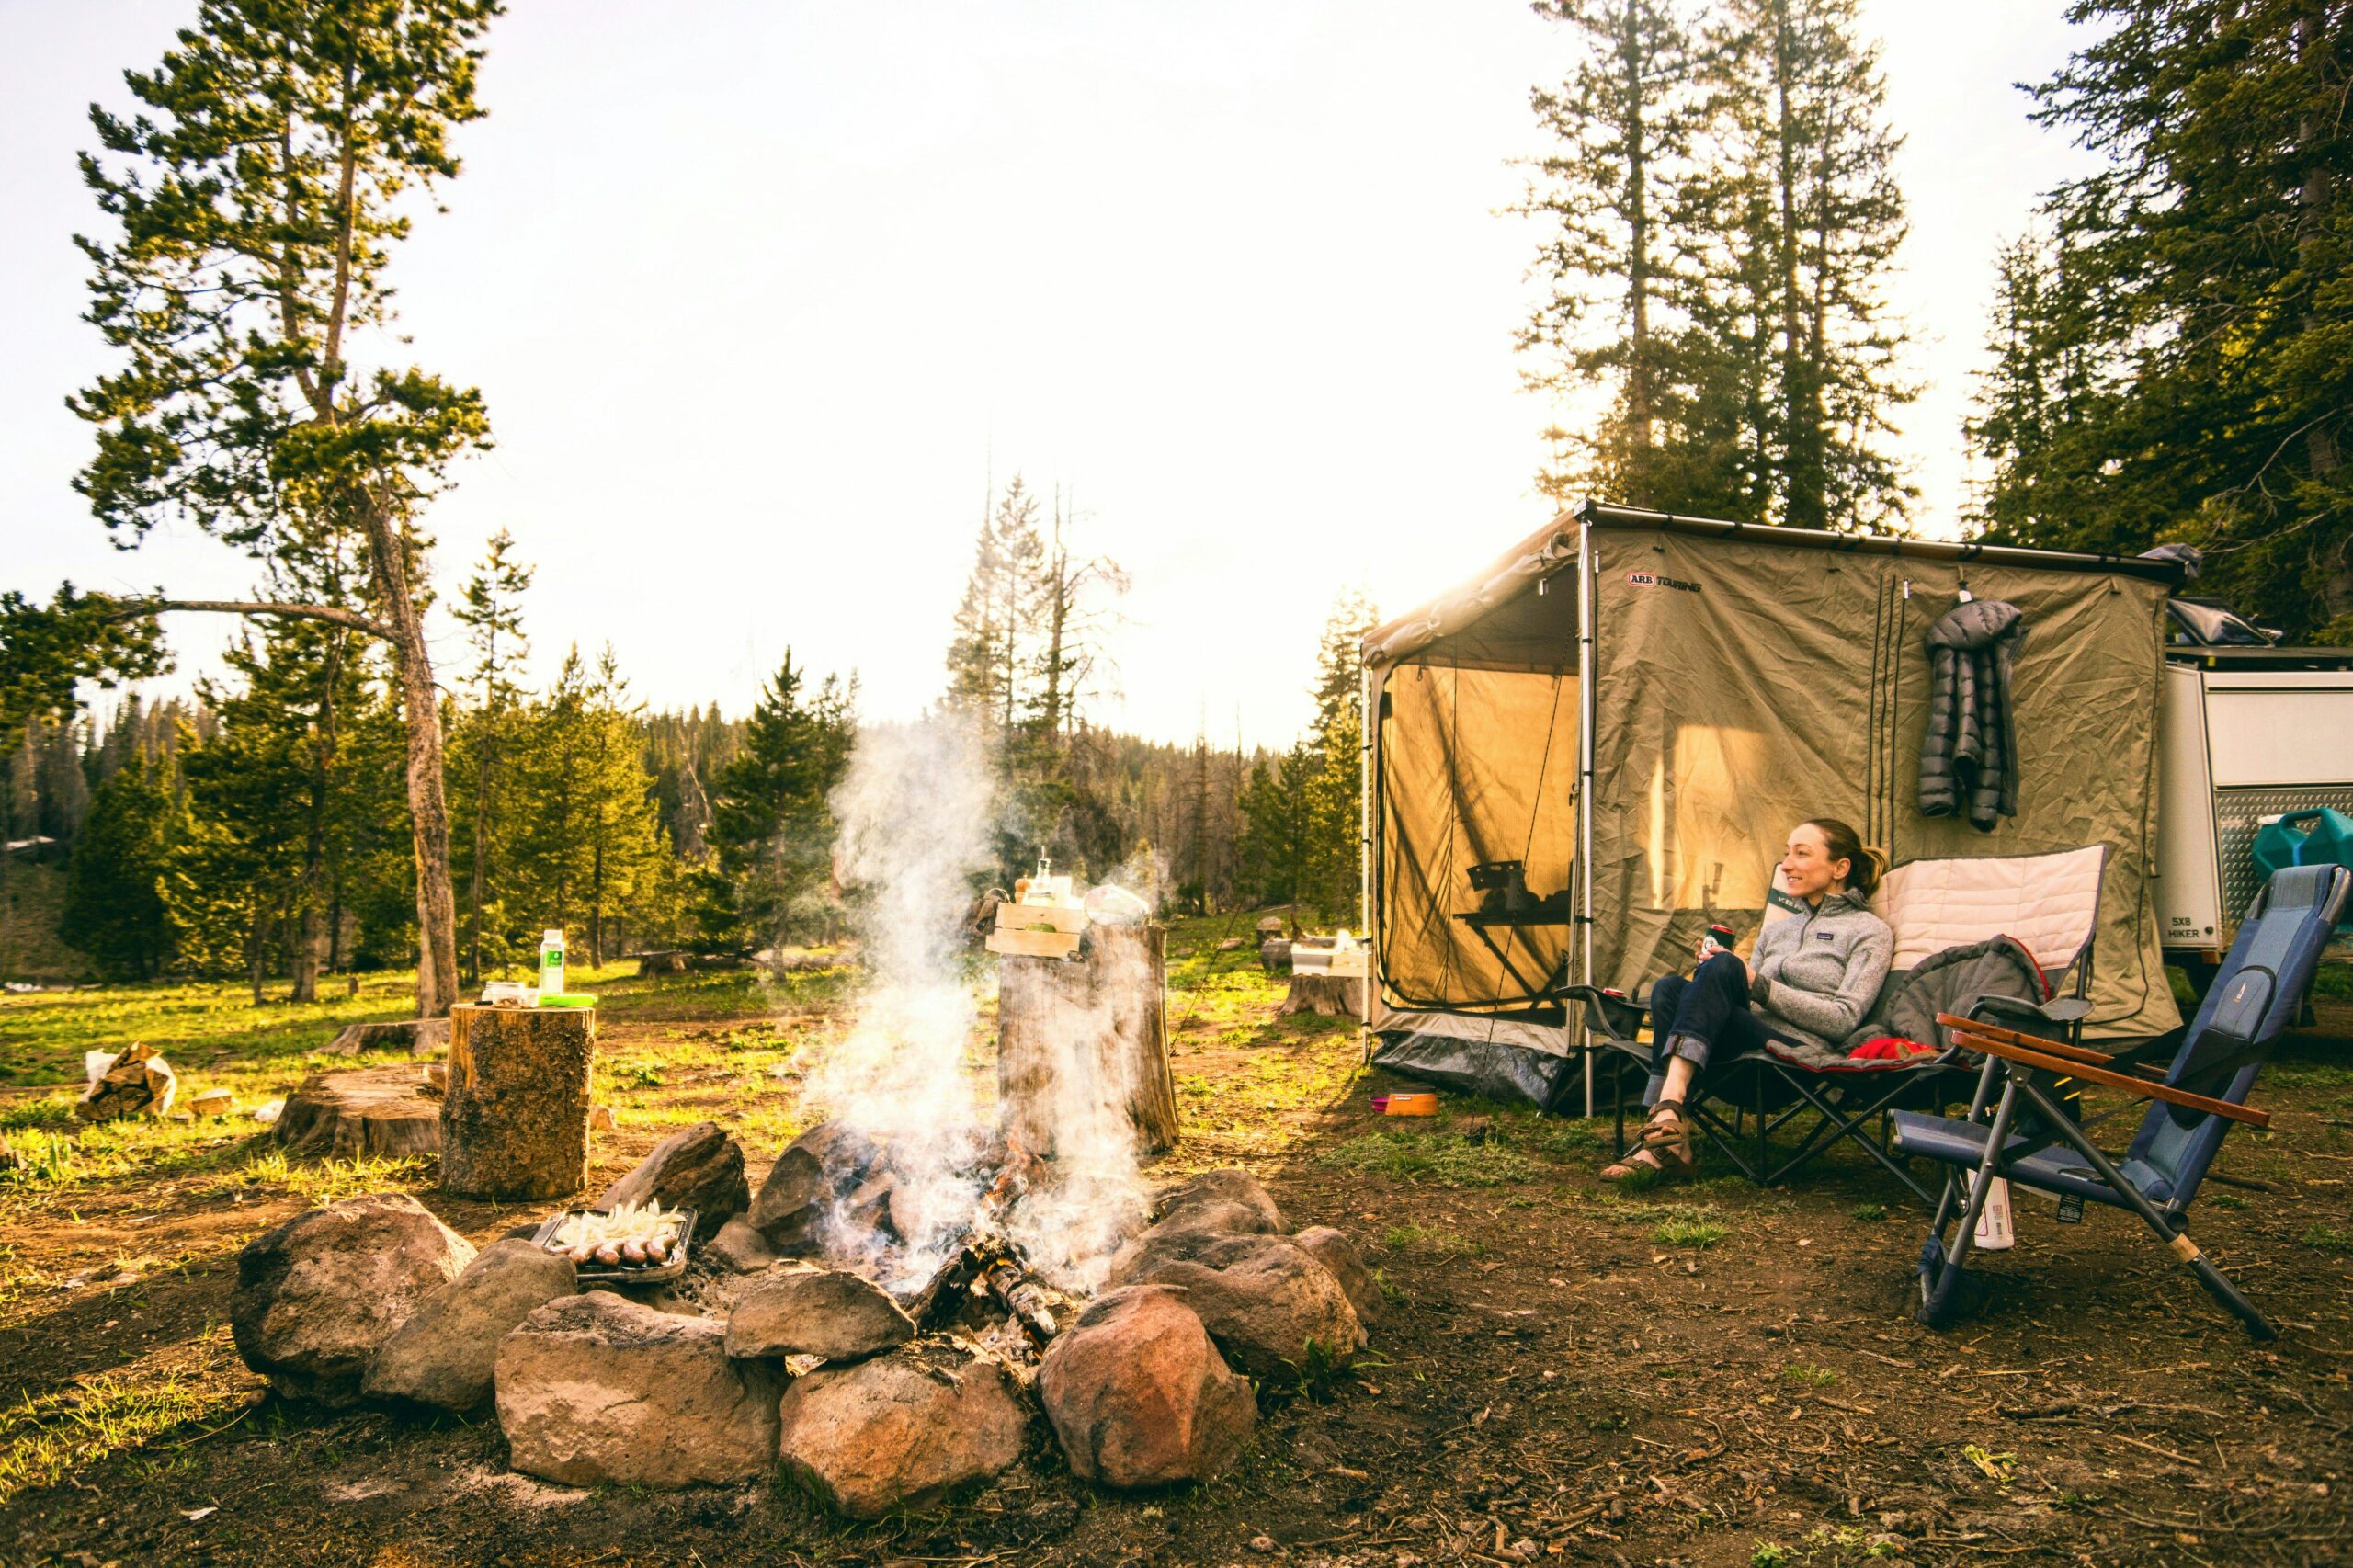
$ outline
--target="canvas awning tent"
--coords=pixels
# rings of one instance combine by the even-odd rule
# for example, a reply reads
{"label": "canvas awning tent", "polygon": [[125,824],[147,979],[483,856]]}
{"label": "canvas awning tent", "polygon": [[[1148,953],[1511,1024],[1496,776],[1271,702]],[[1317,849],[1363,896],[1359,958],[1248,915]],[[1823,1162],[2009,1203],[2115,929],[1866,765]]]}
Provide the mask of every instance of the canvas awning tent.
{"label": "canvas awning tent", "polygon": [[[2156,809],[2155,726],[2167,593],[2180,581],[2175,562],[1745,526],[1581,503],[1460,589],[1367,635],[1367,919],[1375,937],[1377,1059],[1445,1080],[1557,1102],[1578,1057],[1577,1010],[1552,999],[1561,983],[1590,983],[1634,993],[1684,962],[1706,924],[1732,925],[1747,949],[1790,827],[1812,816],[1845,818],[1895,861],[2108,846],[2090,1033],[2106,1037],[2154,1035],[2179,1023],[2164,972],[2150,885]],[[2013,677],[2020,777],[2019,812],[1989,833],[1917,812],[1918,763],[1931,682],[1924,632],[1967,592],[2018,604],[2028,629]],[[1461,917],[1480,908],[1471,866],[1520,860],[1530,897],[1556,902],[1483,930]]]}

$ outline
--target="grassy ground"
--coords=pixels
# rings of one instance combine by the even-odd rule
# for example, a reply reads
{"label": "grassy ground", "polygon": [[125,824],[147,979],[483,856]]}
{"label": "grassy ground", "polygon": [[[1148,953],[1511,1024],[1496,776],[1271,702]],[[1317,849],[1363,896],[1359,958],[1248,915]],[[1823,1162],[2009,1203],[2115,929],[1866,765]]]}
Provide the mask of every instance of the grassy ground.
{"label": "grassy ground", "polygon": [[[0,1562],[1284,1562],[1358,1565],[1557,1561],[1832,1565],[1896,1555],[1915,1562],[2245,1562],[2341,1561],[2353,1411],[2353,1009],[2330,1003],[2264,1078],[2273,1132],[2234,1132],[2200,1207],[2200,1239],[2286,1332],[2258,1349],[2117,1215],[2066,1228],[2029,1203],[2018,1250],[1991,1267],[1984,1309],[1959,1331],[1930,1335],[1909,1321],[1907,1265],[1921,1228],[1902,1190],[1859,1157],[1832,1159],[1790,1187],[1762,1193],[1711,1166],[1700,1182],[1631,1192],[1597,1182],[1609,1128],[1450,1097],[1441,1117],[1410,1125],[1374,1116],[1352,1025],[1271,1016],[1281,987],[1258,974],[1245,920],[1181,922],[1171,935],[1169,1033],[1187,1136],[1165,1174],[1242,1163],[1266,1179],[1295,1224],[1337,1223],[1357,1238],[1392,1299],[1369,1354],[1328,1389],[1261,1391],[1267,1414],[1243,1462],[1208,1488],[1120,1499],[1076,1484],[1045,1442],[991,1488],[938,1515],[844,1528],[779,1490],[582,1494],[507,1476],[495,1426],[309,1410],[264,1397],[223,1326],[238,1247],[300,1208],[362,1190],[408,1189],[477,1242],[515,1224],[517,1212],[442,1199],[431,1162],[289,1161],[256,1131],[249,1109],[338,1059],[313,1054],[346,1020],[399,1016],[406,983],[391,975],[332,1004],[253,1007],[233,988],[157,986],[0,997],[0,1128],[28,1161],[0,1187]],[[856,974],[837,967],[784,976],[581,977],[602,999],[596,1093],[620,1123],[593,1151],[600,1183],[678,1124],[716,1119],[745,1142],[755,1176],[801,1124],[801,1082],[843,1033]],[[194,1089],[229,1087],[238,1112],[225,1119],[77,1130],[68,1109],[85,1049],[155,1044]],[[970,1058],[985,1078],[986,1016]]]}

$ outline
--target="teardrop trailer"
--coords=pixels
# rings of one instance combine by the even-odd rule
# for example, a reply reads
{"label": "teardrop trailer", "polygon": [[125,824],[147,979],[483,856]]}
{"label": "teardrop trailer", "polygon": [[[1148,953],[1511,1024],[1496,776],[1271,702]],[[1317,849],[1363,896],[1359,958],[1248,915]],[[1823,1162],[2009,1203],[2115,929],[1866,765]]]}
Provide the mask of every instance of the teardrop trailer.
{"label": "teardrop trailer", "polygon": [[[2288,647],[2211,598],[2178,596],[2172,601],[2159,723],[2160,755],[2157,905],[2166,958],[2186,971],[2201,996],[2263,880],[2256,850],[2266,831],[2287,841],[2290,860],[2343,854],[2341,846],[2318,843],[2327,811],[2353,817],[2353,649]],[[2347,945],[2340,940],[2331,949],[2331,961],[2347,962]]]}
{"label": "teardrop trailer", "polygon": [[[2180,562],[1813,532],[1678,517],[1586,502],[1514,547],[1462,587],[1374,630],[1365,638],[1365,923],[1375,943],[1369,1011],[1373,1062],[1418,1077],[1562,1109],[1596,1107],[1592,1020],[1572,993],[1586,985],[1633,994],[1684,959],[1709,926],[1726,926],[1744,948],[1768,913],[1772,873],[1786,830],[1810,815],[1845,816],[1898,863],[2105,849],[2084,1039],[2151,1039],[2181,1027],[2164,964],[2227,949],[2239,851],[2256,818],[2353,792],[2353,656],[2266,647],[2257,655],[2176,643]],[[1987,832],[1918,810],[1919,757],[1930,692],[1924,631],[1966,595],[2017,604],[2028,627],[2014,675],[2019,810]],[[2177,760],[2186,712],[2201,716],[2204,773]],[[2188,901],[2201,873],[2215,882],[2212,907]]]}

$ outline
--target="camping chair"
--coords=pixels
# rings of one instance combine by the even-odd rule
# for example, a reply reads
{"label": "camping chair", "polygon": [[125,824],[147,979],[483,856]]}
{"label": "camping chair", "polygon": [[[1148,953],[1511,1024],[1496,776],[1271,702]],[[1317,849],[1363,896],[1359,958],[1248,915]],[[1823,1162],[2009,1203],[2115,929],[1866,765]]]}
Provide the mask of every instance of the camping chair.
{"label": "camping chair", "polygon": [[[2276,1332],[2185,1233],[2188,1209],[2232,1121],[2268,1127],[2268,1113],[2246,1108],[2245,1100],[2278,1034],[2297,1018],[2321,955],[2353,887],[2353,871],[2329,865],[2279,869],[2258,894],[2161,1084],[2140,1076],[2154,1070],[2127,1054],[2109,1055],[1948,1017],[1964,1046],[1987,1056],[1968,1119],[1895,1114],[1895,1149],[1950,1166],[1917,1267],[1923,1294],[1918,1321],[1938,1327],[1953,1314],[1978,1217],[1995,1177],[2060,1197],[2062,1220],[2078,1217],[2085,1199],[2133,1210],[2259,1342]],[[2121,1088],[2153,1102],[2123,1159],[2112,1162],[2049,1091],[2059,1076]],[[1981,1121],[1998,1079],[1990,1128]],[[1945,1231],[1957,1218],[1959,1233],[1949,1247]],[[1965,1201],[1959,1195],[1962,1172],[1971,1172]]]}
{"label": "camping chair", "polygon": [[[1874,907],[1895,936],[1891,974],[1863,1023],[1832,1051],[1779,1040],[1709,1066],[1686,1115],[1713,1148],[1756,1186],[1774,1186],[1843,1140],[1853,1143],[1931,1210],[1937,1196],[1890,1151],[1888,1116],[1900,1108],[1939,1111],[1958,1100],[1977,1066],[1950,1038],[1920,1040],[1932,1049],[1905,1058],[1853,1060],[1847,1051],[1890,1031],[1887,1021],[1916,978],[1924,986],[1959,949],[1998,948],[2018,956],[2006,982],[1992,989],[1946,995],[1942,1011],[2031,1028],[2075,1044],[2086,1017],[2106,849],[2092,846],[2039,855],[1915,860],[1893,869],[1882,880]],[[1562,992],[1586,1003],[1588,1022],[1607,1030],[1592,1045],[1620,1054],[1613,1100],[1616,1150],[1626,1152],[1625,1083],[1633,1062],[1647,1073],[1653,1051],[1638,1036],[1645,1005],[1585,985]],[[1798,917],[1799,906],[1778,892],[1765,921]],[[1775,1134],[1794,1126],[1796,1142],[1776,1146]],[[1923,1037],[1938,1034],[1921,1013]]]}

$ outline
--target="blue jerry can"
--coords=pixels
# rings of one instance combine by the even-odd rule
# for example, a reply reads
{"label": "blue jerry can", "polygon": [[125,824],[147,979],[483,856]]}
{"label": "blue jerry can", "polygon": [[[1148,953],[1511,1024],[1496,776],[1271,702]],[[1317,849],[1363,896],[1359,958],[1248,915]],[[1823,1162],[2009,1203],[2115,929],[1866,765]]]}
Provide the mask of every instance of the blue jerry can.
{"label": "blue jerry can", "polygon": [[[2353,818],[2332,808],[2316,808],[2287,813],[2260,828],[2252,845],[2252,858],[2265,880],[2284,867],[2334,864],[2353,868]],[[2353,928],[2353,917],[2338,925],[2339,931]]]}

